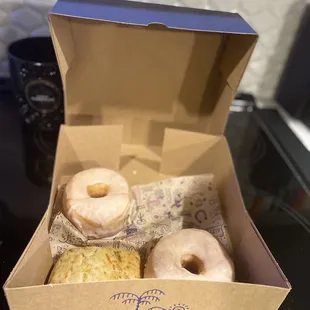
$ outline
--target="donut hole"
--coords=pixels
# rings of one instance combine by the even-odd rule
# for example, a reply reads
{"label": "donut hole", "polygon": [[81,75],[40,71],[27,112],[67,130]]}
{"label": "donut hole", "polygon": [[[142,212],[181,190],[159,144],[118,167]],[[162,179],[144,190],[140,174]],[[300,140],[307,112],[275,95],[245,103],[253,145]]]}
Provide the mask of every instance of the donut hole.
{"label": "donut hole", "polygon": [[183,255],[181,259],[181,263],[182,267],[188,271],[193,274],[198,275],[205,273],[205,267],[203,262],[201,259],[194,255],[190,254],[191,255]]}
{"label": "donut hole", "polygon": [[109,192],[109,187],[107,184],[103,183],[95,183],[97,184],[88,185],[87,187],[87,191],[88,195],[92,198],[101,198],[107,196],[107,195]]}

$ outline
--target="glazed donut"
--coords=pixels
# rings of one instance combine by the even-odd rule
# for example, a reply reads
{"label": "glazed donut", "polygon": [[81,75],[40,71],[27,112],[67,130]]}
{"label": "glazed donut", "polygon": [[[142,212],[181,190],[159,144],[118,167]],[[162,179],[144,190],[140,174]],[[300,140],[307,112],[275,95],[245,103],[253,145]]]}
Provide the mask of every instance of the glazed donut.
{"label": "glazed donut", "polygon": [[225,250],[217,240],[207,231],[195,229],[185,229],[164,237],[159,241],[152,251],[148,259],[144,272],[144,278],[151,278],[178,279],[187,279],[213,281],[226,282],[234,282],[234,267],[232,262]]}
{"label": "glazed donut", "polygon": [[80,172],[75,175],[68,183],[65,189],[64,198],[64,214],[86,238],[93,239],[102,238],[112,236],[122,230],[126,225],[128,217],[130,201],[128,183],[121,175],[111,170],[100,168],[94,168]]}

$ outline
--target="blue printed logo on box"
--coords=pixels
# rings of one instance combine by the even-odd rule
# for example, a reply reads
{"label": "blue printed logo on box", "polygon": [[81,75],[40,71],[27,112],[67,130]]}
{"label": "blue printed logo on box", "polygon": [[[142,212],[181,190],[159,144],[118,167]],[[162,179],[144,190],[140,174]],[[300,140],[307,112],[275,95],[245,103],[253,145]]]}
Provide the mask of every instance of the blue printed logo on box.
{"label": "blue printed logo on box", "polygon": [[122,292],[114,294],[109,299],[119,301],[126,305],[131,304],[135,306],[135,310],[145,309],[150,310],[191,310],[186,304],[179,303],[171,305],[168,309],[160,306],[152,306],[152,304],[160,302],[160,297],[166,294],[162,290],[158,289],[152,289],[146,291],[140,295],[135,294],[130,292]]}

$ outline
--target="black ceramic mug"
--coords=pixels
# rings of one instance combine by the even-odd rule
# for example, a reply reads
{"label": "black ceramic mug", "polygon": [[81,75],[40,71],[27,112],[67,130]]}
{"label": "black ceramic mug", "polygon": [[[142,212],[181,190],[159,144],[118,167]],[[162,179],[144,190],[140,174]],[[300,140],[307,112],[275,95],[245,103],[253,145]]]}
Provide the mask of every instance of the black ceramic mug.
{"label": "black ceramic mug", "polygon": [[52,179],[53,167],[57,141],[60,125],[64,121],[63,94],[61,80],[56,58],[51,38],[47,37],[35,37],[20,40],[15,42],[10,45],[8,51],[10,66],[10,71],[12,79],[15,96],[20,105],[24,150],[25,167],[27,177],[34,183],[38,185],[49,184]]}

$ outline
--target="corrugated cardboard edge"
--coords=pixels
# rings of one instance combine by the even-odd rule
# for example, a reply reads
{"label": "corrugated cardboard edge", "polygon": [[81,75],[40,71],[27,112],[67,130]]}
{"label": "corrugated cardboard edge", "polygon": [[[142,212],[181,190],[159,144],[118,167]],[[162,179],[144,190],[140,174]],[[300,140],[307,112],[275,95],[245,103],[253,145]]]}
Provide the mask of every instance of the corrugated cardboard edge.
{"label": "corrugated cardboard edge", "polygon": [[[108,280],[99,282],[79,283],[71,283],[55,284],[37,285],[22,287],[12,288],[8,288],[8,290],[12,289],[17,290],[29,289],[34,288],[39,288],[43,286],[45,287],[49,287],[51,288],[56,287],[67,286],[65,287],[76,286],[89,285],[101,283],[116,283],[129,282],[127,281],[134,282],[138,282],[145,281],[154,282],[152,281],[159,282],[171,282],[169,283],[178,282],[192,282],[201,283],[206,282],[210,283],[225,284],[225,282],[207,281],[196,280],[182,279],[170,279],[148,278],[142,278],[140,279],[134,279],[126,280],[128,279],[114,280]],[[276,287],[267,285],[257,284],[247,283],[237,282],[233,282],[234,284],[242,286],[252,286],[254,285],[258,287],[267,288],[274,288],[280,291],[289,291],[289,289],[287,288]]]}

